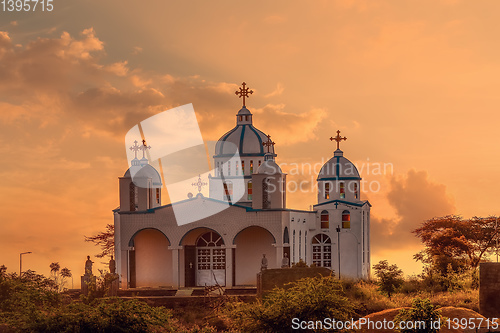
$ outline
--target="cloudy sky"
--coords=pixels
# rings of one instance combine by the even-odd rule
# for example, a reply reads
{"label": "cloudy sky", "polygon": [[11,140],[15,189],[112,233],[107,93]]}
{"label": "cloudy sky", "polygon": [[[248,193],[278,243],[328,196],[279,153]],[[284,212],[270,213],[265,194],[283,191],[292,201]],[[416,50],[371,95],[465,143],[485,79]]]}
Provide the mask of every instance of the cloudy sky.
{"label": "cloudy sky", "polygon": [[[112,210],[118,206],[118,179],[127,169],[124,138],[128,130],[140,121],[175,106],[193,103],[204,140],[216,140],[235,125],[235,115],[242,103],[233,93],[244,80],[255,92],[246,104],[254,114],[254,125],[274,138],[278,157],[292,182],[310,182],[317,175],[306,171],[293,175],[292,163],[320,163],[331,157],[335,146],[328,140],[338,129],[349,139],[341,144],[346,157],[357,164],[367,185],[363,197],[372,203],[372,263],[385,259],[402,267],[407,274],[418,273],[420,268],[411,258],[421,247],[411,232],[425,219],[453,213],[467,217],[500,214],[497,204],[500,160],[498,145],[500,54],[498,14],[500,3],[495,0],[476,2],[453,0],[375,0],[255,1],[251,2],[207,1],[55,0],[53,12],[0,13],[0,124],[1,182],[0,262],[13,271],[18,269],[19,252],[32,251],[24,260],[24,266],[48,275],[50,262],[58,261],[78,275],[82,274],[86,254],[97,254],[97,249],[83,241],[85,235],[96,234],[112,221]],[[314,190],[288,194],[288,207],[306,209],[317,200]]]}

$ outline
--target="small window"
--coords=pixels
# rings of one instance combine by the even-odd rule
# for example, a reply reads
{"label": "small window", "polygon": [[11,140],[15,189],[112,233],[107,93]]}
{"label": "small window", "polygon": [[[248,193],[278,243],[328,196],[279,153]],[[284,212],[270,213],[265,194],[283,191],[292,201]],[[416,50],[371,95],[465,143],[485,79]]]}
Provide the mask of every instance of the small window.
{"label": "small window", "polygon": [[330,183],[328,182],[326,182],[324,188],[324,197],[325,199],[329,199],[330,197]]}
{"label": "small window", "polygon": [[258,165],[260,168],[261,164],[261,160],[258,161]]}
{"label": "small window", "polygon": [[247,198],[248,200],[252,200],[252,195],[253,191],[252,186],[252,181],[249,181],[247,187]]}
{"label": "small window", "polygon": [[321,229],[329,229],[329,215],[328,211],[325,210],[321,212],[320,220],[321,224]]}
{"label": "small window", "polygon": [[226,182],[222,185],[224,186],[224,200],[229,201],[230,201],[233,193],[233,189],[232,182]]}
{"label": "small window", "polygon": [[340,184],[340,198],[343,199],[345,198],[345,184],[346,183],[342,182]]}
{"label": "small window", "polygon": [[156,203],[159,204],[160,204],[160,188],[156,188]]}
{"label": "small window", "polygon": [[246,122],[247,121],[249,120],[249,116],[247,114],[245,117]]}
{"label": "small window", "polygon": [[217,162],[215,171],[215,175],[218,176],[219,176],[219,168],[220,162]]}
{"label": "small window", "polygon": [[244,175],[245,171],[245,162],[243,161],[241,161],[241,167],[242,171],[241,169],[241,174]]}
{"label": "small window", "polygon": [[229,177],[231,174],[231,163],[229,160],[227,163],[228,168],[227,171],[228,171],[227,174]]}
{"label": "small window", "polygon": [[250,174],[253,174],[253,160],[250,160]]}
{"label": "small window", "polygon": [[239,117],[240,122],[241,121],[243,121],[243,117],[241,114]]}
{"label": "small window", "polygon": [[239,163],[237,160],[235,163],[235,175],[238,175],[239,173]]}
{"label": "small window", "polygon": [[298,252],[299,254],[299,260],[303,259],[302,258],[302,254],[301,256],[302,250],[301,252],[302,248],[302,234],[300,230],[299,232],[299,246],[298,244],[299,248],[298,246],[299,250]]}
{"label": "small window", "polygon": [[359,198],[358,187],[357,183],[354,183],[354,191],[355,199],[358,199]]}
{"label": "small window", "polygon": [[348,210],[344,210],[342,213],[342,228],[346,229],[350,229],[350,212]]}

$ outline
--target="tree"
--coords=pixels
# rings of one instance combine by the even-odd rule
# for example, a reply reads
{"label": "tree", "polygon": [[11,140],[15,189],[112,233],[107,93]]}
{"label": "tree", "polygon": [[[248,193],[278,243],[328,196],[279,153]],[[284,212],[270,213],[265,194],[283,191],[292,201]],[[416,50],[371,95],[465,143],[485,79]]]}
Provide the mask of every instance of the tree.
{"label": "tree", "polygon": [[373,266],[376,275],[378,279],[379,289],[383,292],[387,293],[389,298],[402,284],[404,282],[403,277],[403,272],[396,264],[390,265],[387,260],[384,260]]}
{"label": "tree", "polygon": [[88,242],[94,243],[94,245],[101,247],[101,252],[95,256],[101,258],[106,256],[110,256],[114,254],[114,225],[107,223],[105,231],[101,232],[94,236],[89,237],[85,236],[85,241]]}
{"label": "tree", "polygon": [[437,271],[443,275],[446,275],[450,264],[455,272],[464,267],[476,268],[484,258],[495,251],[495,246],[498,235],[498,231],[496,227],[496,218],[492,216],[484,218],[482,217],[474,217],[470,219],[464,219],[460,216],[454,215],[433,218],[423,222],[421,227],[414,230],[413,233],[422,241],[425,246],[424,250],[414,256],[414,259],[422,262],[427,265],[429,270],[433,270]]}
{"label": "tree", "polygon": [[67,268],[65,267],[60,270],[60,266],[59,262],[54,262],[50,264],[51,274],[51,276],[54,282],[57,287],[57,289],[60,293],[64,288],[65,283],[66,285],[66,279],[70,277],[72,277],[71,271]]}

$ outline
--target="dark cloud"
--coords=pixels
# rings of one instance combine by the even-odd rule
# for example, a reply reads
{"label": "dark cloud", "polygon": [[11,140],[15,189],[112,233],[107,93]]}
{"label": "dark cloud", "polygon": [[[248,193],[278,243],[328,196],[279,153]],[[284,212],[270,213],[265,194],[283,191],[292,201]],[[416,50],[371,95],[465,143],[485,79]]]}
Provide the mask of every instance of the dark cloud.
{"label": "dark cloud", "polygon": [[372,249],[376,254],[377,251],[391,249],[393,250],[414,248],[420,245],[420,241],[410,232],[419,226],[421,222],[434,217],[447,215],[455,212],[455,207],[452,198],[447,194],[445,185],[435,183],[428,179],[427,172],[421,171],[409,170],[407,175],[398,177],[394,176],[390,179],[390,190],[386,196],[390,204],[396,211],[397,217],[393,219],[376,216],[372,216],[371,223],[371,239]]}

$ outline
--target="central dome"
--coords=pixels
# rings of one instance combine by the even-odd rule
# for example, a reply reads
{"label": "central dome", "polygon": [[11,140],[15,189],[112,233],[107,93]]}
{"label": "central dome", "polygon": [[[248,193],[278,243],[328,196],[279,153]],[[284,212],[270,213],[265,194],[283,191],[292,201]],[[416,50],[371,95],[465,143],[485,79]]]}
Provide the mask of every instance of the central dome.
{"label": "central dome", "polygon": [[[268,139],[266,134],[256,128],[252,124],[252,114],[246,107],[242,107],[236,116],[237,118],[237,125],[221,137],[216,144],[215,155],[214,157],[233,156],[236,152],[236,148],[238,151],[240,156],[263,156],[268,150],[263,145]],[[270,153],[275,156],[274,147],[270,147]]]}

